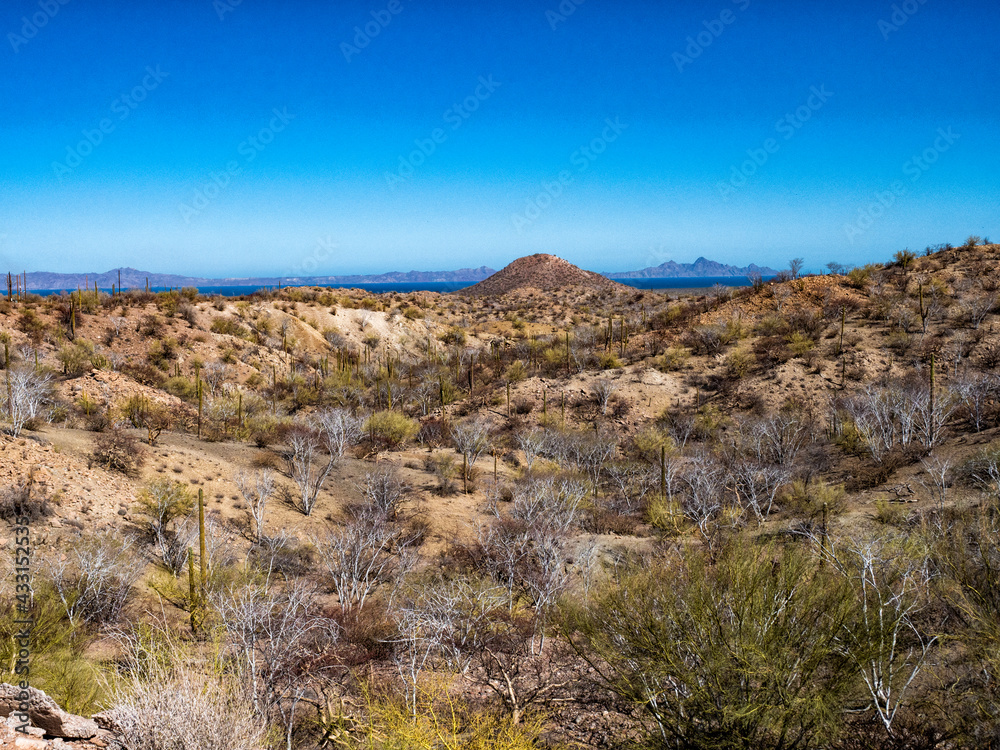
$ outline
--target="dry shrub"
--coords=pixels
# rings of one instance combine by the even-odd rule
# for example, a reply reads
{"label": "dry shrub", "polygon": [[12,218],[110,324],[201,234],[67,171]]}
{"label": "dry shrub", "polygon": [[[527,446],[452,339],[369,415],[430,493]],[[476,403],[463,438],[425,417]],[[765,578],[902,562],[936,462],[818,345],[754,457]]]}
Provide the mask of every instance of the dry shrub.
{"label": "dry shrub", "polygon": [[175,667],[154,663],[133,669],[118,687],[111,710],[104,714],[118,730],[117,744],[123,750],[256,750],[266,744],[266,721],[254,708],[251,698],[225,677],[210,678],[186,666]]}
{"label": "dry shrub", "polygon": [[537,403],[532,399],[522,397],[512,400],[512,409],[515,414],[520,415],[530,414],[534,409]]}
{"label": "dry shrub", "polygon": [[639,524],[639,519],[634,516],[621,514],[606,508],[593,508],[585,519],[583,525],[586,531],[596,534],[613,534],[623,536],[629,536],[634,535]]}
{"label": "dry shrub", "polygon": [[40,489],[31,487],[33,482],[29,479],[6,488],[0,491],[0,519],[11,521],[18,518],[26,517],[31,521],[35,521],[41,518],[51,516],[54,512],[48,499]]}
{"label": "dry shrub", "polygon": [[119,472],[131,477],[137,476],[139,471],[145,460],[145,454],[137,439],[122,428],[117,426],[107,431],[95,435],[92,457],[96,462],[108,470]]}

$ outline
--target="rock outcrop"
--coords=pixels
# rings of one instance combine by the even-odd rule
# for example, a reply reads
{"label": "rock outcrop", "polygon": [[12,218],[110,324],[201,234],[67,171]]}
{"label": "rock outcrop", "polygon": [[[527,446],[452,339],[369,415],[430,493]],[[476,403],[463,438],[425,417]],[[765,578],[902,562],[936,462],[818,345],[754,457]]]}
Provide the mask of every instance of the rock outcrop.
{"label": "rock outcrop", "polygon": [[[28,712],[31,725],[44,731],[49,736],[68,739],[88,739],[97,735],[99,730],[97,723],[91,719],[66,712],[51,698],[44,692],[35,688],[27,688],[29,708]],[[22,688],[3,682],[0,686],[0,716],[7,717],[18,711],[24,697]]]}

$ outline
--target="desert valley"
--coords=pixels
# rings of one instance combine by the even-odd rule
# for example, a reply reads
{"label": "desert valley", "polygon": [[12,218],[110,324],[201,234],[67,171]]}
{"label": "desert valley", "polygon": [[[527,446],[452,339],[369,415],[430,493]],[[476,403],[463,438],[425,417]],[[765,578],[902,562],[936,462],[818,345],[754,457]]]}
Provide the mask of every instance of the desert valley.
{"label": "desert valley", "polygon": [[[86,290],[44,297],[14,290],[0,305],[3,361],[0,515],[8,568],[0,579],[2,682],[18,685],[18,632],[31,620],[30,670],[32,693],[32,739],[8,721],[7,747],[394,748],[660,747],[693,748],[946,748],[994,746],[1000,734],[1000,374],[1000,246],[972,236],[965,243],[897,253],[882,263],[804,276],[796,263],[773,279],[682,294],[636,290],[547,254],[525,257],[461,292],[378,293],[297,286],[226,299],[187,288],[167,292]],[[0,701],[16,717],[17,695],[13,688]]]}

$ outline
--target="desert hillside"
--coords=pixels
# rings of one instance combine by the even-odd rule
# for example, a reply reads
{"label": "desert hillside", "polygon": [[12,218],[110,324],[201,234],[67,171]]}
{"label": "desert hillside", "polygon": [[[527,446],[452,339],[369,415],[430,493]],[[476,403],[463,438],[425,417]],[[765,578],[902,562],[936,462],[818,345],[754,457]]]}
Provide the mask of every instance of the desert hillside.
{"label": "desert hillside", "polygon": [[32,683],[73,714],[97,716],[93,730],[43,729],[37,742],[100,748],[132,736],[142,703],[187,711],[187,694],[212,695],[204,711],[243,710],[233,732],[261,745],[289,736],[295,748],[374,747],[403,724],[423,732],[410,746],[526,747],[615,746],[673,736],[678,747],[708,747],[721,736],[759,747],[987,747],[998,737],[1000,559],[1000,247],[972,237],[961,247],[942,246],[830,275],[781,274],[772,282],[680,296],[631,289],[546,254],[522,258],[461,294],[374,294],[318,288],[292,288],[229,299],[182,291],[19,295],[0,301],[3,435],[0,439],[0,515],[6,547],[3,682],[15,683],[16,548],[28,528],[31,542]]}
{"label": "desert hillside", "polygon": [[547,254],[537,254],[517,259],[503,269],[474,285],[461,290],[461,294],[474,296],[485,295],[493,296],[507,294],[524,289],[549,290],[569,290],[575,287],[582,289],[606,289],[624,292],[630,288],[611,280],[597,273],[581,269],[559,257]]}

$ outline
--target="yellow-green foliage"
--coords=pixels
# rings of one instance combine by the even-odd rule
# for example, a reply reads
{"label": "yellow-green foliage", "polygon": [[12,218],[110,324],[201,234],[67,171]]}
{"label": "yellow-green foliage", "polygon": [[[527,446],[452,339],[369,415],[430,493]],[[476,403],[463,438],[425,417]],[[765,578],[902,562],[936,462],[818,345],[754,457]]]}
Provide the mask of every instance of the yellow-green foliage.
{"label": "yellow-green foliage", "polygon": [[210,330],[214,333],[234,336],[244,338],[248,337],[248,330],[235,319],[221,317],[217,317],[211,322]]}
{"label": "yellow-green foliage", "polygon": [[[88,715],[100,709],[102,700],[101,682],[98,678],[99,668],[84,654],[91,640],[68,623],[57,595],[46,586],[37,584],[30,615],[34,620],[31,649],[30,674],[31,685],[46,692],[67,711]],[[15,674],[18,652],[14,636],[23,626],[15,622],[26,615],[17,611],[13,595],[5,591],[0,606],[0,681],[15,684],[22,678]]]}
{"label": "yellow-green foliage", "polygon": [[736,318],[732,318],[725,322],[724,330],[722,337],[723,342],[727,344],[744,338],[746,334],[744,324]]}
{"label": "yellow-green foliage", "polygon": [[788,347],[795,357],[802,357],[814,347],[814,341],[805,335],[797,331],[790,334],[788,338]]}
{"label": "yellow-green foliage", "polygon": [[725,364],[730,377],[736,379],[744,377],[756,364],[756,358],[753,352],[748,348],[741,346],[736,348],[728,354],[725,360]]}
{"label": "yellow-green foliage", "polygon": [[419,429],[419,423],[399,412],[386,410],[374,413],[366,423],[365,428],[375,440],[384,443],[387,447],[392,448],[399,446],[415,436]]}
{"label": "yellow-green foliage", "polygon": [[181,299],[180,294],[176,291],[172,290],[156,293],[156,303],[158,308],[168,316],[173,316],[177,311]]}
{"label": "yellow-green foliage", "polygon": [[683,511],[676,501],[668,498],[664,498],[657,494],[649,500],[646,513],[648,523],[655,528],[669,536],[681,535],[687,524]]}
{"label": "yellow-green foliage", "polygon": [[621,362],[613,353],[605,352],[599,358],[598,363],[601,369],[617,369],[623,366]]}
{"label": "yellow-green foliage", "polygon": [[150,519],[152,523],[164,527],[174,519],[190,514],[194,505],[194,498],[187,485],[181,482],[163,478],[158,478],[150,481],[140,492],[138,498],[138,512]]}
{"label": "yellow-green foliage", "polygon": [[850,285],[858,289],[863,289],[869,279],[874,271],[881,267],[877,264],[868,264],[861,267],[857,267],[850,270],[847,275]]}
{"label": "yellow-green foliage", "polygon": [[670,346],[664,353],[660,359],[658,369],[665,371],[676,371],[681,369],[687,362],[691,355],[691,349],[681,346]]}
{"label": "yellow-green foliage", "polygon": [[542,719],[538,716],[530,716],[516,723],[512,717],[481,709],[476,709],[442,690],[431,693],[420,690],[413,706],[392,697],[368,698],[366,720],[359,729],[352,733],[351,748],[370,750],[535,750],[542,731]]}
{"label": "yellow-green foliage", "polygon": [[74,343],[65,345],[58,351],[58,358],[65,374],[75,377],[89,371],[94,366],[95,348],[93,343],[79,338]]}
{"label": "yellow-green foliage", "polygon": [[718,407],[713,404],[706,404],[698,410],[695,420],[695,429],[699,436],[707,439],[715,436],[716,431],[723,428],[728,424],[729,420],[723,412]]}
{"label": "yellow-green foliage", "polygon": [[[774,746],[773,738],[782,737],[789,746],[830,747],[840,731],[851,686],[855,684],[854,665],[841,655],[844,628],[856,628],[858,607],[842,577],[799,548],[754,547],[743,537],[711,553],[694,548],[625,570],[598,592],[589,608],[579,613],[567,607],[567,619],[600,664],[608,687],[651,717],[663,731],[662,737],[685,738],[675,746],[707,748]],[[670,747],[652,727],[649,745]]]}
{"label": "yellow-green foliage", "polygon": [[506,381],[510,383],[516,383],[524,380],[527,376],[527,371],[524,363],[520,360],[516,360],[507,368],[504,376]]}
{"label": "yellow-green foliage", "polygon": [[171,337],[166,337],[161,339],[156,339],[151,342],[147,352],[147,360],[155,366],[161,369],[167,369],[169,361],[173,360],[177,358],[177,341]]}
{"label": "yellow-green foliage", "polygon": [[882,525],[900,527],[904,525],[908,516],[908,511],[906,507],[900,504],[895,504],[891,503],[886,499],[877,499],[875,511],[871,514],[873,519]]}
{"label": "yellow-green foliage", "polygon": [[659,462],[662,447],[666,449],[668,454],[674,450],[674,441],[665,430],[650,427],[640,430],[633,439],[634,449],[639,455],[649,461]]}
{"label": "yellow-green foliage", "polygon": [[168,378],[164,385],[164,390],[169,393],[185,400],[192,400],[196,398],[197,393],[194,381],[182,376]]}
{"label": "yellow-green foliage", "polygon": [[542,355],[546,363],[551,366],[561,366],[565,364],[567,360],[567,350],[564,342],[551,346],[544,350]]}
{"label": "yellow-green foliage", "polygon": [[460,346],[466,342],[466,335],[464,329],[458,326],[452,326],[445,332],[439,335],[439,339],[445,343]]}
{"label": "yellow-green foliage", "polygon": [[829,518],[842,510],[845,497],[843,485],[830,485],[822,481],[816,480],[807,483],[803,480],[795,480],[785,487],[778,499],[779,506],[790,514],[797,517],[820,518],[825,510]]}

